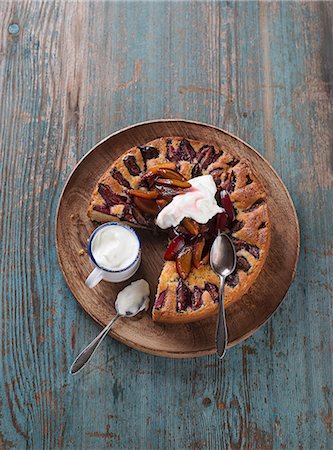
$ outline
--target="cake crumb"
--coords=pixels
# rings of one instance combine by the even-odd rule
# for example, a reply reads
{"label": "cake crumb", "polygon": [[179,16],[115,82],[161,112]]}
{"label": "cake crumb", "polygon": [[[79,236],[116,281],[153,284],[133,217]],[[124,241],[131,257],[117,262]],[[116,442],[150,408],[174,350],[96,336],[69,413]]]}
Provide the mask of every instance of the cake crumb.
{"label": "cake crumb", "polygon": [[76,217],[75,216],[74,214],[71,214],[70,217],[72,220]]}
{"label": "cake crumb", "polygon": [[84,249],[80,249],[79,254],[81,256],[85,254],[85,253]]}

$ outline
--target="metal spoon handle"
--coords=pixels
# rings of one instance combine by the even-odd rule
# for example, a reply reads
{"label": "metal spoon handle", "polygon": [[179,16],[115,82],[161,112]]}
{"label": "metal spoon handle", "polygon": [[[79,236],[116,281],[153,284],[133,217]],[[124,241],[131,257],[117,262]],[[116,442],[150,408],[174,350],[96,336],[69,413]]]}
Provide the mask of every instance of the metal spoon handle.
{"label": "metal spoon handle", "polygon": [[224,300],[224,290],[225,278],[221,276],[220,278],[219,295],[219,309],[218,322],[216,334],[216,339],[217,353],[219,358],[222,359],[225,355],[227,343],[227,331],[225,315]]}
{"label": "metal spoon handle", "polygon": [[70,369],[70,374],[75,374],[84,367],[87,362],[88,362],[99,346],[103,340],[110,330],[113,325],[120,316],[118,313],[101,332],[94,339],[88,346],[84,348],[74,361]]}

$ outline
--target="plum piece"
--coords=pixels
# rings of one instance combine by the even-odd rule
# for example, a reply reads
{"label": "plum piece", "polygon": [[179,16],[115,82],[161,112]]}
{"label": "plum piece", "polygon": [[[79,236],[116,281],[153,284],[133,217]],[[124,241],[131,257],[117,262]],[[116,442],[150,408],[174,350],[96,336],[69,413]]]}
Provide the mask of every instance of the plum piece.
{"label": "plum piece", "polygon": [[119,204],[125,204],[128,202],[127,201],[126,197],[121,196],[113,192],[109,185],[107,185],[103,183],[99,183],[98,187],[98,191],[106,203],[107,206],[113,206]]}
{"label": "plum piece", "polygon": [[155,176],[149,172],[148,172],[141,176],[141,179],[139,183],[139,187],[143,187],[144,188],[149,189],[153,186],[155,178]]}
{"label": "plum piece", "polygon": [[186,182],[186,178],[181,174],[175,170],[173,170],[165,168],[159,168],[155,170],[154,171],[154,168],[148,172],[149,175],[149,172],[154,175],[159,176],[166,179],[177,180]]}
{"label": "plum piece", "polygon": [[237,256],[237,268],[240,270],[244,270],[242,271],[247,272],[250,270],[251,266],[251,265],[248,261],[244,256]]}
{"label": "plum piece", "polygon": [[139,148],[141,152],[142,157],[146,164],[146,160],[158,158],[160,152],[159,151],[157,148],[150,146],[139,146]]}
{"label": "plum piece", "polygon": [[242,229],[244,225],[244,222],[242,221],[235,221],[232,227],[231,226],[231,231],[234,233]]}
{"label": "plum piece", "polygon": [[190,183],[186,181],[182,181],[177,179],[171,179],[159,178],[154,182],[157,184],[169,187],[185,189],[187,189],[191,188],[191,184]]}
{"label": "plum piece", "polygon": [[161,210],[169,203],[168,200],[162,198],[158,198],[156,201],[157,204],[160,210]]}
{"label": "plum piece", "polygon": [[147,191],[139,189],[137,190],[129,190],[128,193],[133,196],[145,199],[156,199],[159,195],[159,193],[158,192],[153,190],[151,191]]}
{"label": "plum piece", "polygon": [[256,209],[264,203],[265,203],[265,200],[263,199],[259,199],[253,203],[250,207],[244,210],[245,213],[246,211],[246,213],[254,211]]}
{"label": "plum piece", "polygon": [[201,261],[201,265],[204,265],[209,263],[209,253],[206,253],[203,257]]}
{"label": "plum piece", "polygon": [[199,153],[197,159],[202,169],[203,170],[207,169],[209,165],[215,161],[216,160],[216,156],[214,147],[210,145],[204,145],[199,151]]}
{"label": "plum piece", "polygon": [[195,220],[186,217],[182,220],[181,225],[186,229],[189,234],[193,236],[197,236],[199,234],[200,230],[200,226]]}
{"label": "plum piece", "polygon": [[233,192],[235,190],[236,182],[236,177],[233,171],[231,172],[230,181],[230,185],[228,190],[229,192]]}
{"label": "plum piece", "polygon": [[171,199],[175,196],[186,192],[186,189],[179,188],[163,185],[157,185],[159,184],[155,185],[155,189],[159,192],[161,198]]}
{"label": "plum piece", "polygon": [[193,248],[193,265],[197,268],[199,268],[202,258],[203,251],[205,244],[205,239],[203,236],[199,236],[195,241]]}
{"label": "plum piece", "polygon": [[170,241],[164,255],[164,259],[170,261],[175,261],[178,255],[185,245],[185,240],[183,236],[179,235]]}
{"label": "plum piece", "polygon": [[227,191],[223,190],[220,194],[220,203],[222,207],[223,207],[228,217],[229,221],[229,223],[232,223],[235,219],[235,213],[234,208],[229,195]]}
{"label": "plum piece", "polygon": [[180,224],[181,225],[177,225],[173,230],[173,231],[175,235],[179,235],[183,236],[186,242],[189,242],[192,237],[184,226]]}
{"label": "plum piece", "polygon": [[259,259],[260,255],[260,250],[257,246],[253,245],[247,244],[246,249],[249,253],[257,259]]}
{"label": "plum piece", "polygon": [[[139,224],[144,226],[148,226],[149,223],[139,210],[138,208],[132,207],[131,212],[132,215],[135,221]],[[126,219],[130,221],[132,220]]]}
{"label": "plum piece", "polygon": [[259,259],[260,255],[260,249],[255,245],[249,244],[248,242],[234,238],[232,238],[236,251],[242,250],[243,249],[247,251],[253,256],[257,259]]}
{"label": "plum piece", "polygon": [[238,159],[234,158],[227,163],[227,164],[229,167],[233,167],[237,165],[240,161]]}
{"label": "plum piece", "polygon": [[155,301],[154,307],[156,308],[154,309],[161,309],[164,305],[166,298],[167,290],[164,290],[158,295]]}
{"label": "plum piece", "polygon": [[226,212],[224,211],[220,213],[219,212],[216,216],[215,233],[216,234],[220,233],[218,232],[222,232],[227,228],[228,222],[228,216]]}
{"label": "plum piece", "polygon": [[141,171],[141,170],[137,163],[136,159],[134,155],[127,155],[123,160],[124,163],[127,169],[132,176],[136,176],[140,175]]}
{"label": "plum piece", "polygon": [[[210,251],[213,241],[208,234],[205,238],[205,243],[204,248],[202,254],[201,265],[207,264],[209,263]],[[214,236],[215,238],[215,235]]]}
{"label": "plum piece", "polygon": [[176,161],[176,162],[179,161],[180,157],[179,159],[178,151],[179,149],[174,147],[172,144],[172,143],[171,139],[167,139],[166,143],[167,153],[167,157],[169,160]]}
{"label": "plum piece", "polygon": [[188,235],[188,231],[187,230],[183,225],[180,224],[176,226],[174,230],[175,230],[176,234],[181,234],[185,236]]}
{"label": "plum piece", "polygon": [[200,164],[196,163],[192,168],[191,173],[191,178],[193,178],[198,177],[202,175],[202,170]]}
{"label": "plum piece", "polygon": [[204,224],[201,224],[199,225],[200,229],[200,234],[203,235],[209,234],[210,230],[210,224],[208,223]]}
{"label": "plum piece", "polygon": [[126,180],[122,174],[118,169],[114,167],[111,172],[111,176],[120,184],[130,189],[131,187],[128,181],[129,180]]}
{"label": "plum piece", "polygon": [[181,141],[178,147],[174,147],[171,140],[169,138],[166,143],[167,151],[167,158],[172,161],[179,162],[180,160],[193,161],[196,156],[196,152],[195,151],[191,145],[188,140],[184,139]]}
{"label": "plum piece", "polygon": [[191,306],[193,310],[197,310],[198,309],[202,306],[203,302],[202,298],[203,290],[197,286],[195,286],[192,293],[192,299],[191,297],[192,302]]}
{"label": "plum piece", "polygon": [[230,191],[231,185],[230,178],[227,178],[227,179],[221,182],[220,185],[220,189],[223,190],[231,192]]}
{"label": "plum piece", "polygon": [[188,140],[183,138],[179,145],[179,155],[180,159],[188,161],[193,161],[196,156],[196,152],[195,151]]}
{"label": "plum piece", "polygon": [[177,285],[176,290],[176,311],[179,312],[183,312],[190,306],[191,302],[191,294],[188,287],[185,282],[181,279],[180,279]]}
{"label": "plum piece", "polygon": [[[213,178],[216,185],[221,187],[224,182],[222,182],[221,178],[224,173],[224,169],[222,168],[216,168],[212,170],[209,173]],[[225,189],[225,187],[222,188]]]}
{"label": "plum piece", "polygon": [[238,285],[239,281],[239,278],[237,270],[236,272],[235,272],[227,277],[226,280],[226,284],[230,287],[234,288]]}
{"label": "plum piece", "polygon": [[214,303],[217,303],[218,301],[218,290],[217,286],[211,283],[206,283],[205,286],[205,291],[206,289],[209,293]]}
{"label": "plum piece", "polygon": [[160,169],[167,169],[175,171],[177,171],[176,168],[176,163],[174,162],[163,162],[165,163],[160,163],[155,166],[154,166],[149,169],[151,171],[149,172],[155,173]]}
{"label": "plum piece", "polygon": [[167,168],[163,168],[156,165],[156,169],[154,166],[151,170],[148,171],[141,177],[140,186],[145,187],[151,188],[155,181],[157,177],[160,177],[164,179],[176,180],[184,182],[186,182],[186,181],[185,177],[176,171]]}
{"label": "plum piece", "polygon": [[179,275],[182,279],[186,279],[189,274],[191,270],[192,258],[192,254],[193,252],[191,247],[189,246],[185,246],[178,255],[176,259],[176,265],[177,271]]}
{"label": "plum piece", "polygon": [[152,216],[156,216],[159,211],[159,209],[157,203],[153,200],[140,198],[138,197],[133,197],[134,204],[135,204],[140,211],[147,214]]}
{"label": "plum piece", "polygon": [[249,175],[246,175],[246,185],[248,185],[252,183],[253,181]]}

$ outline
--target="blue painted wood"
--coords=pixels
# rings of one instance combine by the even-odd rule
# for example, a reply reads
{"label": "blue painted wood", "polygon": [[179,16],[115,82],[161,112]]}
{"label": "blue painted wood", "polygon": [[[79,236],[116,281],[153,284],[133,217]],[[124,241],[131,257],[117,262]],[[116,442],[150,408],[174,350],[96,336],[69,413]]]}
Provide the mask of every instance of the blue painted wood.
{"label": "blue painted wood", "polygon": [[[332,426],[332,129],[332,10],[330,2],[204,2],[37,2],[25,0],[0,4],[2,29],[0,69],[1,271],[1,325],[0,448],[101,449],[108,448],[279,449],[333,449]],[[265,155],[283,178],[295,202],[301,225],[302,246],[297,276],[285,301],[272,320],[242,345],[230,351],[222,364],[213,356],[190,360],[170,360],[141,354],[108,338],[89,368],[74,379],[68,375],[69,364],[82,346],[94,337],[100,328],[77,306],[59,271],[54,242],[54,221],[57,202],[64,182],[75,163],[98,140],[115,130],[138,121],[163,117],[194,119],[218,125],[242,137]]]}

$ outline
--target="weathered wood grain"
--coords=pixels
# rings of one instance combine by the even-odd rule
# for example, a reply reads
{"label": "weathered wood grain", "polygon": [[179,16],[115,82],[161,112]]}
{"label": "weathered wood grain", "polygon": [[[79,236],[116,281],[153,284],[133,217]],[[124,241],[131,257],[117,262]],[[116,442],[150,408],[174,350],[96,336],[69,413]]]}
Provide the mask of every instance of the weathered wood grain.
{"label": "weathered wood grain", "polygon": [[[0,3],[1,30],[0,53],[0,204],[1,258],[0,262],[1,326],[0,448],[71,448],[76,449],[133,448],[245,448],[332,449],[332,345],[332,82],[332,11],[331,2],[61,2],[21,1]],[[169,360],[142,354],[109,339],[86,372],[72,379],[67,370],[74,355],[100,329],[79,308],[66,287],[57,263],[54,240],[54,222],[56,206],[64,181],[77,160],[101,138],[131,123],[162,117],[185,118],[220,125],[252,144],[274,165],[292,195],[300,219],[302,244],[298,275],[283,305],[268,324],[243,345],[230,351],[222,365],[212,356],[191,360]]]}

